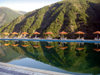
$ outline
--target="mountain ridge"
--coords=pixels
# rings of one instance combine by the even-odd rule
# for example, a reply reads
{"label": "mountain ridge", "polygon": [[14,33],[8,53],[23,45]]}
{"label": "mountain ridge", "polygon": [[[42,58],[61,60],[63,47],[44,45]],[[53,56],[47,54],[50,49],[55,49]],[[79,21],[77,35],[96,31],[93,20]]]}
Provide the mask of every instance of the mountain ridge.
{"label": "mountain ridge", "polygon": [[0,7],[0,26],[5,25],[3,24],[8,24],[9,23],[19,16],[23,15],[22,14],[18,12],[7,7]]}
{"label": "mountain ridge", "polygon": [[0,28],[0,32],[10,32],[8,33],[14,32],[18,32],[20,34],[24,31],[29,33],[30,34],[26,36],[34,37],[32,33],[36,31],[40,32],[42,34],[39,36],[43,37],[44,36],[43,32],[44,33],[48,31],[52,31],[54,33],[53,37],[57,37],[59,36],[59,32],[64,31],[69,32],[69,34],[67,36],[70,38],[74,38],[77,36],[73,34],[77,31],[81,31],[80,30],[85,32],[87,34],[83,37],[88,38],[94,38],[93,32],[99,30],[100,30],[100,25],[99,27],[100,21],[99,23],[100,19],[100,13],[99,15],[100,9],[100,1],[98,0],[66,0],[68,1],[63,1],[55,3],[49,6],[46,6],[42,8],[36,10],[25,14],[25,15],[19,17],[8,25],[6,26],[4,26]]}

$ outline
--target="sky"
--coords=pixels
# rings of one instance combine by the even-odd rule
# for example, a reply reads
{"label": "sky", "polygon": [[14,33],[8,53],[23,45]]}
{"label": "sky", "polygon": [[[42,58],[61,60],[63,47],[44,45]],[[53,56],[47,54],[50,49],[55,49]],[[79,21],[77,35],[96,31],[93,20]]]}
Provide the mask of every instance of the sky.
{"label": "sky", "polygon": [[60,1],[62,0],[0,0],[0,7],[6,7],[10,8],[14,10],[20,11],[24,11],[27,12],[32,11],[39,8],[43,7],[47,5],[49,5],[56,2]]}

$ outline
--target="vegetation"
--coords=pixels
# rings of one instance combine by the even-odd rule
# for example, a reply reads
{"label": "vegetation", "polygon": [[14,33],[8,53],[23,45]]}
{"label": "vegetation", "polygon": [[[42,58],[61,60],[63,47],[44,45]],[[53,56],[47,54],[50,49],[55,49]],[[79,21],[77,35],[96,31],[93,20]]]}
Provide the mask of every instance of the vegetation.
{"label": "vegetation", "polygon": [[98,0],[65,0],[58,2],[49,6],[44,7],[34,11],[28,13],[23,16],[21,16],[19,17],[9,24],[1,27],[0,30],[0,32],[10,32],[10,33],[14,32],[14,31],[19,33],[19,36],[21,32],[25,31],[29,33],[29,35],[27,36],[33,37],[32,34],[33,32],[37,31],[41,33],[40,37],[41,36],[42,37],[44,36],[43,32],[44,33],[48,31],[52,31],[54,33],[53,37],[58,37],[60,31],[66,31],[70,33],[67,36],[70,38],[74,38],[77,36],[73,34],[73,33],[80,30],[81,31],[85,32],[86,33],[85,38],[94,38],[93,32],[99,30],[100,30],[99,23],[100,25],[100,1]]}
{"label": "vegetation", "polygon": [[11,22],[15,19],[21,15],[22,15],[22,13],[15,11],[5,7],[0,7],[0,26],[5,25]]}

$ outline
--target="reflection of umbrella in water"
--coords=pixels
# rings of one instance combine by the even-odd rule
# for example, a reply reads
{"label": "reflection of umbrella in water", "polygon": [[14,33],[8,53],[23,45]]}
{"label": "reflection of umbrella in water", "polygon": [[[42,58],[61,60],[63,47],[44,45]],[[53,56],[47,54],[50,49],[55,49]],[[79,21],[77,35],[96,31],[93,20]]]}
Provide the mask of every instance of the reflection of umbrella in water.
{"label": "reflection of umbrella in water", "polygon": [[80,39],[80,35],[84,35],[85,33],[81,31],[77,31],[79,32],[74,33],[79,35],[79,39]]}
{"label": "reflection of umbrella in water", "polygon": [[44,46],[49,49],[53,48],[53,46]]}
{"label": "reflection of umbrella in water", "polygon": [[95,51],[100,52],[100,49],[94,49]]}
{"label": "reflection of umbrella in water", "polygon": [[30,45],[22,45],[22,47],[28,47]]}
{"label": "reflection of umbrella in water", "polygon": [[97,32],[93,32],[93,34],[97,34],[97,39],[99,39],[99,37],[100,31],[95,31]]}
{"label": "reflection of umbrella in water", "polygon": [[39,48],[41,46],[37,45],[33,45],[34,48]]}
{"label": "reflection of umbrella in water", "polygon": [[3,45],[5,46],[9,46],[11,44],[7,43],[5,44]]}
{"label": "reflection of umbrella in water", "polygon": [[60,47],[60,49],[64,50],[68,48],[67,46],[63,47]]}
{"label": "reflection of umbrella in water", "polygon": [[41,33],[37,32],[32,33],[36,36],[34,37],[37,38],[37,34],[38,35]]}
{"label": "reflection of umbrella in water", "polygon": [[20,44],[12,44],[12,46],[16,47],[17,46]]}
{"label": "reflection of umbrella in water", "polygon": [[78,51],[84,50],[84,48],[76,48],[76,50],[80,50]]}

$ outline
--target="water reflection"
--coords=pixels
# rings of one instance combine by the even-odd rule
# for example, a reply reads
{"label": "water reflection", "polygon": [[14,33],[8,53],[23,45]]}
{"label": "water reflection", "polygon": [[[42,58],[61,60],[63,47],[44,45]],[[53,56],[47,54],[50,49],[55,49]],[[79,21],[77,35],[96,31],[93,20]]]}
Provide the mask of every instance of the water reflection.
{"label": "water reflection", "polygon": [[73,72],[84,73],[89,73],[96,74],[100,73],[100,44],[94,44],[90,43],[92,44],[86,43],[77,43],[69,42],[71,43],[65,42],[35,42],[29,41],[31,42],[17,41],[0,41],[1,45],[0,46],[0,61],[3,62],[9,62],[15,59],[23,59],[24,57],[28,57],[42,62],[59,68],[63,69],[67,71]]}

